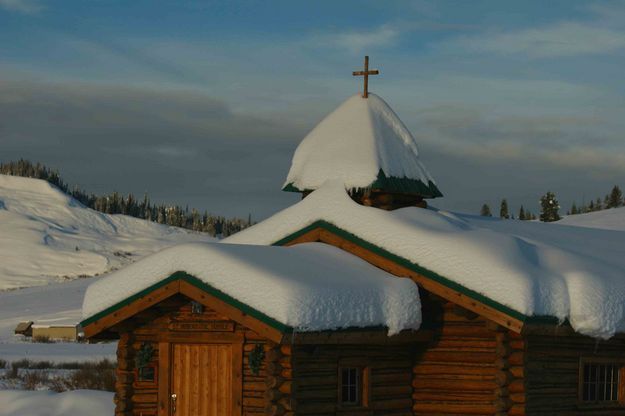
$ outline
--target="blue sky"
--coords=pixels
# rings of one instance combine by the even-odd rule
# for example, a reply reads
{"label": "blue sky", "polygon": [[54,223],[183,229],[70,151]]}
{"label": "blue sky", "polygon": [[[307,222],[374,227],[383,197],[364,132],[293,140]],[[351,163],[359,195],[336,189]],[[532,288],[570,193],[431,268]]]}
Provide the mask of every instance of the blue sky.
{"label": "blue sky", "polygon": [[148,192],[160,201],[182,203],[226,214],[265,216],[295,201],[293,196],[279,192],[295,146],[320,119],[362,86],[350,73],[361,66],[363,54],[370,54],[372,66],[382,72],[371,80],[371,90],[384,97],[418,139],[423,159],[446,197],[434,203],[440,207],[476,213],[483,201],[497,207],[499,200],[507,197],[516,212],[521,203],[536,212],[538,197],[549,189],[559,195],[563,206],[604,195],[615,183],[625,187],[625,1],[344,1],[340,2],[246,1],[230,2],[0,0],[0,161],[26,157],[58,167],[70,181],[94,191]]}

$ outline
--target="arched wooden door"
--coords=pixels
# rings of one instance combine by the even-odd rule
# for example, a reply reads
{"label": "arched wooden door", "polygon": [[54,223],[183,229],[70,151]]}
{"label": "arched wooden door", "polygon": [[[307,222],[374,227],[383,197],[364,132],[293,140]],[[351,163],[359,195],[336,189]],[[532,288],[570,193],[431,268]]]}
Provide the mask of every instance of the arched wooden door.
{"label": "arched wooden door", "polygon": [[240,416],[240,380],[234,375],[241,370],[241,344],[229,344],[207,343],[198,344],[190,343],[172,344],[171,356],[170,416]]}

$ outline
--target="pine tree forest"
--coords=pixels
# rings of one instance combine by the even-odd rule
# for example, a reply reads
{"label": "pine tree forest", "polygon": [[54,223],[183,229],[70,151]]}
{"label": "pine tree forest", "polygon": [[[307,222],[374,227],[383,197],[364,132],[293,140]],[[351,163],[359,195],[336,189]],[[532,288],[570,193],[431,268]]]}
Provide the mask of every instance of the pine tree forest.
{"label": "pine tree forest", "polygon": [[153,204],[146,193],[141,199],[137,199],[133,194],[124,195],[114,192],[108,195],[96,195],[75,187],[71,187],[63,181],[58,171],[53,170],[40,163],[34,163],[23,159],[0,164],[0,174],[27,177],[45,180],[80,202],[87,207],[103,213],[112,214],[122,214],[158,223],[207,233],[213,236],[221,236],[226,237],[250,226],[252,222],[251,216],[246,219],[236,218],[227,218],[210,214],[206,211],[201,212],[194,208],[190,210],[186,207]]}

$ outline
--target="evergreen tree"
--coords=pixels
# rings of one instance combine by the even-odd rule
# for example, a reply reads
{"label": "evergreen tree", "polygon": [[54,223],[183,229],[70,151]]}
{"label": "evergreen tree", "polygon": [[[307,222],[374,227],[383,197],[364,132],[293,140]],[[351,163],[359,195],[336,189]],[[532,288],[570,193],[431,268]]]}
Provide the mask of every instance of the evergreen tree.
{"label": "evergreen tree", "polygon": [[570,212],[571,215],[577,215],[579,213],[578,210],[578,209],[575,203],[573,202]]}
{"label": "evergreen tree", "polygon": [[489,204],[483,204],[483,205],[480,211],[480,215],[483,216],[488,217],[492,217],[492,214],[489,206],[487,205]]}
{"label": "evergreen tree", "polygon": [[508,219],[510,218],[508,208],[507,200],[505,198],[503,199],[502,199],[500,207],[500,218],[504,219]]}
{"label": "evergreen tree", "polygon": [[608,204],[606,204],[606,208],[615,208],[619,207],[623,205],[623,196],[622,192],[618,186],[614,186],[609,196],[608,200]]}
{"label": "evergreen tree", "polygon": [[523,205],[521,205],[519,212],[518,218],[521,220],[526,220],[525,213],[525,211]]}
{"label": "evergreen tree", "polygon": [[548,192],[540,198],[541,209],[540,220],[544,222],[552,222],[560,220],[560,217],[558,212],[560,207],[558,202],[553,192]]}

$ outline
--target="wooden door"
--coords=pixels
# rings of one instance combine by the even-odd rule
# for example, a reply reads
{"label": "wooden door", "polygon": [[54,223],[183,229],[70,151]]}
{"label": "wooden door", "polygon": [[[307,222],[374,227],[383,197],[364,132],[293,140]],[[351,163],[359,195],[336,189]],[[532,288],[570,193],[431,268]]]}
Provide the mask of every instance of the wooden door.
{"label": "wooden door", "polygon": [[234,368],[238,361],[233,344],[174,344],[172,351],[172,367],[171,394],[175,396],[175,401],[172,397],[170,413],[173,416],[236,416],[240,411],[240,399],[237,393],[237,381],[238,377],[234,375],[241,370]]}

